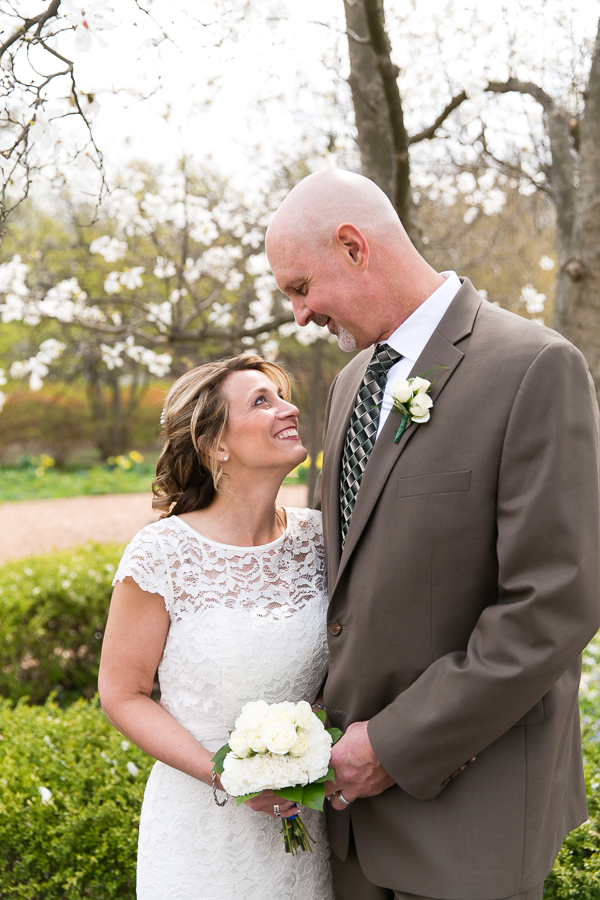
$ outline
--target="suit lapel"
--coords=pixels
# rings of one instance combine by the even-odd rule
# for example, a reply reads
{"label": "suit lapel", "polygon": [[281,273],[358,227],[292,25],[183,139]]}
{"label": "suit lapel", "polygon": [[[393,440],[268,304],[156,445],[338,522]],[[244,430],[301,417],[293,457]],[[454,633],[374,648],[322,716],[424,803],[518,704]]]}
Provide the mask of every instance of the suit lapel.
{"label": "suit lapel", "polygon": [[[332,408],[324,446],[322,484],[323,482],[323,496],[322,501],[325,527],[325,544],[327,552],[327,566],[330,573],[337,572],[340,560],[341,548],[339,498],[339,490],[342,454],[351,416],[355,403],[357,394],[372,353],[371,348],[356,356],[338,376],[339,381],[335,391],[340,393],[341,401]],[[329,581],[333,585],[333,577]]]}
{"label": "suit lapel", "polygon": [[[339,510],[330,505],[329,520],[335,522],[335,552],[331,554],[332,566],[328,572],[337,573],[330,592],[332,596],[353,551],[367,523],[373,509],[395,463],[417,430],[427,428],[427,424],[421,425],[413,423],[406,429],[398,444],[394,444],[394,437],[400,423],[400,417],[395,411],[391,411],[371,453],[360,487],[343,551],[340,556]],[[471,332],[482,299],[466,278],[464,283],[415,364],[409,377],[420,375],[438,366],[447,367],[431,373],[431,380],[436,377],[430,394],[434,404],[431,416],[435,416],[435,404],[465,354],[454,345]],[[344,400],[344,416],[338,419],[336,432],[325,452],[333,462],[331,472],[326,474],[330,490],[335,491],[337,503],[339,507],[339,481],[343,446],[356,395],[370,356],[360,368],[360,374],[351,398]]]}

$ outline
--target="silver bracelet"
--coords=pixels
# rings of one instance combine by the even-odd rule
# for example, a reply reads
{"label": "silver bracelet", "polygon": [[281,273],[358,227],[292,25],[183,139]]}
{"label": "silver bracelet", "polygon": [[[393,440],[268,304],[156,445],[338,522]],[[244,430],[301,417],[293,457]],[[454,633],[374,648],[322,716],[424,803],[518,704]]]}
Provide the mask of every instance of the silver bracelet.
{"label": "silver bracelet", "polygon": [[321,710],[326,711],[326,707],[323,704],[319,703],[314,703],[311,708],[313,709],[317,709]]}
{"label": "silver bracelet", "polygon": [[211,782],[213,794],[214,801],[217,806],[221,807],[225,806],[230,798],[230,795],[225,791],[225,799],[222,801],[219,800],[217,796],[217,789],[216,785],[217,773],[213,772],[211,776]]}

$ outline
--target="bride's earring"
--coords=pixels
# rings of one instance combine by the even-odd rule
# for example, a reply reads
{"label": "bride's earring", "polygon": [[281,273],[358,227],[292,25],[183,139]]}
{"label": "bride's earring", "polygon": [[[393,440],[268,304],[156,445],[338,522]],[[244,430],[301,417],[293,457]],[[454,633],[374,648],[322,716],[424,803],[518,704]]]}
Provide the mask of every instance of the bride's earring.
{"label": "bride's earring", "polygon": [[227,456],[226,454],[223,459],[225,463],[226,462],[227,462],[229,458],[228,454]]}

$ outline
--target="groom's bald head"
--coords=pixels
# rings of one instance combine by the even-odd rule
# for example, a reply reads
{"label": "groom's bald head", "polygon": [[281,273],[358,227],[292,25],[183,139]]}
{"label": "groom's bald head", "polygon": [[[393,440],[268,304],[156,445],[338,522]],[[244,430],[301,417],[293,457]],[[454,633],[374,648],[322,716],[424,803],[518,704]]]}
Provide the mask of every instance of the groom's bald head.
{"label": "groom's bald head", "polygon": [[363,348],[390,335],[398,326],[443,281],[420,255],[409,239],[388,197],[369,179],[347,171],[329,170],[309,175],[293,189],[280,206],[267,231],[265,248],[279,288],[291,298],[297,324],[325,326],[337,337],[340,347],[345,350]]}
{"label": "groom's bald head", "polygon": [[408,240],[397,214],[389,199],[374,182],[363,176],[343,170],[327,170],[307,176],[290,192],[277,211],[267,231],[266,245],[268,255],[276,258],[281,249],[290,241],[314,252],[332,246],[337,227],[344,223],[351,223],[372,240],[394,238]]}

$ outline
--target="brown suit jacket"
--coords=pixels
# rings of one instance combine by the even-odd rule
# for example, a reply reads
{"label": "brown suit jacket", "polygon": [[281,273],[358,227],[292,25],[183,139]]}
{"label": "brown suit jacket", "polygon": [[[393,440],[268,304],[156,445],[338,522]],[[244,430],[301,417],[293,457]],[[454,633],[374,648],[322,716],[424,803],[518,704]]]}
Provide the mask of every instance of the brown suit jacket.
{"label": "brown suit jacket", "polygon": [[414,367],[413,376],[441,365],[431,394],[434,404],[429,423],[409,426],[398,445],[393,443],[399,415],[392,411],[373,449],[360,488],[344,551],[340,554],[339,505],[340,459],[351,413],[372,350],[357,355],[336,378],[328,398],[321,489],[330,596],[329,621],[330,666],[324,700],[333,724],[345,730],[354,721],[370,720],[369,733],[376,755],[397,784],[378,796],[356,800],[347,812],[328,811],[332,850],[343,859],[347,851],[350,819],[360,860],[367,877],[378,885],[414,894],[456,900],[493,900],[528,890],[546,877],[565,834],[587,818],[577,704],[581,651],[600,625],[600,503],[597,401],[583,355],[557,333],[487,303],[466,280]]}

